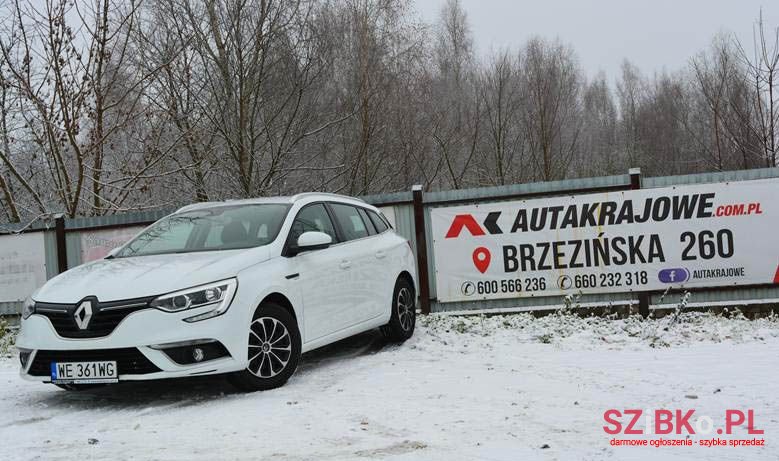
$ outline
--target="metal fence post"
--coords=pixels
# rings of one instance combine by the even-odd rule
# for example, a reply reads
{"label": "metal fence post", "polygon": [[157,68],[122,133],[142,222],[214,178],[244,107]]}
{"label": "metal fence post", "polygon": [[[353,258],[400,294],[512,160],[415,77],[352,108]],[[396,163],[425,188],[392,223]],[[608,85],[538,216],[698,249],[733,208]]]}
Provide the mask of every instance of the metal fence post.
{"label": "metal fence post", "polygon": [[62,213],[55,218],[55,237],[57,254],[58,274],[67,271],[68,267],[66,245],[65,218]]}
{"label": "metal fence post", "polygon": [[416,252],[419,287],[420,305],[422,314],[430,314],[430,293],[428,267],[427,246],[424,216],[423,193],[423,189],[421,185],[413,185],[412,189],[414,216],[414,220],[416,243]]}
{"label": "metal fence post", "polygon": [[[649,309],[651,292],[638,292],[639,304],[639,314],[646,319],[649,315]],[[636,190],[641,189],[641,172],[640,168],[632,168],[629,170],[630,180],[630,190]]]}

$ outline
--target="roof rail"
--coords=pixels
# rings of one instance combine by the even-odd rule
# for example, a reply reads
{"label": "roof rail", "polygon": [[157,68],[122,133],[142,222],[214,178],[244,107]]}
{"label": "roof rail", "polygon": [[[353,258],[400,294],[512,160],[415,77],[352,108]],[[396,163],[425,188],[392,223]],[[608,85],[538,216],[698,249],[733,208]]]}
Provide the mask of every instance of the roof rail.
{"label": "roof rail", "polygon": [[348,199],[353,200],[359,201],[365,203],[365,201],[360,198],[339,194],[332,193],[318,192],[303,192],[305,193],[300,193],[290,197],[293,202],[307,197],[316,196],[326,196],[336,198]]}

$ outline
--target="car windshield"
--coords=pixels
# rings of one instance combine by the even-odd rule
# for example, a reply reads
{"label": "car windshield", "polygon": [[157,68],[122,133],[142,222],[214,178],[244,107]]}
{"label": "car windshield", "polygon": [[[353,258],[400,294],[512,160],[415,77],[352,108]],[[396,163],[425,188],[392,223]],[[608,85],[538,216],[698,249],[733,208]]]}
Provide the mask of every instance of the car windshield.
{"label": "car windshield", "polygon": [[162,219],[136,237],[115,254],[114,257],[125,257],[146,255],[241,249],[256,247],[271,243],[277,236],[290,206],[283,204],[249,204],[251,205],[220,206],[183,212]]}

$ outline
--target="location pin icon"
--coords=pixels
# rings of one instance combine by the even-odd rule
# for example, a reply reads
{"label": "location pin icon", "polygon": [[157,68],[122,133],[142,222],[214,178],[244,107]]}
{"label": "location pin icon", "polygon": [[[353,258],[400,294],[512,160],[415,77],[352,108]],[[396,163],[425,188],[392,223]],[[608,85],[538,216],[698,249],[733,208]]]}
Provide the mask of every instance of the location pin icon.
{"label": "location pin icon", "polygon": [[481,273],[485,273],[489,266],[491,258],[490,252],[487,248],[483,247],[479,247],[474,250],[472,256],[473,262],[475,266]]}

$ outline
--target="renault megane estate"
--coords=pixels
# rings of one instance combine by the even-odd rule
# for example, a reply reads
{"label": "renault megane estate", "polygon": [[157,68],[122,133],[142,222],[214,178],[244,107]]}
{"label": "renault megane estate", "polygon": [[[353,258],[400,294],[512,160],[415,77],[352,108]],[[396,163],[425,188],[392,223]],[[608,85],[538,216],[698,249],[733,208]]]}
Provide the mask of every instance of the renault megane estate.
{"label": "renault megane estate", "polygon": [[293,374],[302,353],[377,327],[392,341],[405,341],[414,333],[416,294],[414,257],[407,241],[396,234],[379,210],[357,199],[329,194],[307,193],[285,198],[256,199],[189,205],[153,224],[104,259],[78,266],[51,279],[25,302],[17,344],[24,379],[53,383],[67,389],[80,389],[97,384],[226,373],[232,383],[244,390],[265,390],[283,385]]}

